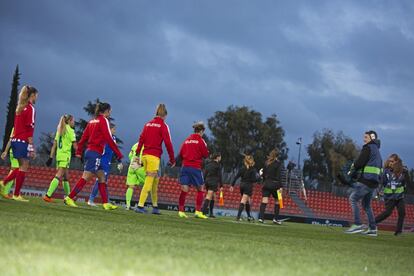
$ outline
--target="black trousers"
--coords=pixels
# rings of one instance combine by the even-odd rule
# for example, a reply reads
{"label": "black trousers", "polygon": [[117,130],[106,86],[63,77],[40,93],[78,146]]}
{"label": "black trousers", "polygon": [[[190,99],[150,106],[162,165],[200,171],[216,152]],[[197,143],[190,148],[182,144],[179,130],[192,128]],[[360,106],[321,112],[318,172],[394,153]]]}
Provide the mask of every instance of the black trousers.
{"label": "black trousers", "polygon": [[397,226],[396,232],[402,232],[405,215],[405,205],[404,200],[402,197],[401,199],[395,200],[388,200],[385,202],[385,206],[386,210],[380,214],[375,218],[376,223],[378,223],[386,219],[387,218],[391,215],[394,208],[397,208],[398,213],[398,217]]}

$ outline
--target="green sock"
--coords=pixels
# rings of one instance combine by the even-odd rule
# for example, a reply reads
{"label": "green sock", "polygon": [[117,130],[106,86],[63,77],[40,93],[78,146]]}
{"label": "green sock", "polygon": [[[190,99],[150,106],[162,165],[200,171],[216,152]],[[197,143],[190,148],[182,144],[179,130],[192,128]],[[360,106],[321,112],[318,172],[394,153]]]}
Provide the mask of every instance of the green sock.
{"label": "green sock", "polygon": [[133,195],[133,191],[134,189],[129,187],[126,192],[126,203],[127,207],[130,207],[131,201]]}
{"label": "green sock", "polygon": [[11,189],[15,182],[14,180],[12,181],[11,181],[5,185],[4,189],[4,193],[7,194],[9,194]]}
{"label": "green sock", "polygon": [[65,180],[63,182],[63,188],[66,196],[68,196],[70,193],[71,192],[70,187],[69,181]]}
{"label": "green sock", "polygon": [[49,197],[51,197],[55,191],[59,184],[59,179],[55,177],[54,177],[50,184],[49,188],[46,194]]}

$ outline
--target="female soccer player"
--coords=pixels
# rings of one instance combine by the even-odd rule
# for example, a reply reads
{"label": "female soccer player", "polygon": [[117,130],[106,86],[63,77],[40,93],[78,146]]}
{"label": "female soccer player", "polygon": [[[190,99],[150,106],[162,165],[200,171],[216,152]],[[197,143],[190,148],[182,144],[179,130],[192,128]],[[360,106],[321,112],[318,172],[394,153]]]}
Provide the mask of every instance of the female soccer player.
{"label": "female soccer player", "polygon": [[217,152],[210,155],[210,161],[206,165],[204,171],[205,181],[206,197],[204,201],[202,211],[205,216],[209,211],[209,217],[215,218],[213,210],[214,206],[215,198],[215,194],[218,190],[219,187],[221,192],[223,189],[222,180],[221,167],[220,163],[221,159],[221,154]]}
{"label": "female soccer player", "polygon": [[[129,154],[130,164],[128,170],[127,178],[126,181],[127,189],[125,197],[126,197],[126,208],[127,210],[131,210],[131,202],[134,191],[136,187],[141,186],[144,184],[145,180],[145,170],[142,164],[138,164],[135,159],[136,154],[136,150],[138,146],[138,143],[135,143],[132,147],[130,152]],[[155,201],[157,200],[155,198],[154,200],[154,195],[151,193],[153,203]],[[142,157],[141,155],[140,158]]]}
{"label": "female soccer player", "polygon": [[118,159],[118,169],[122,171],[122,165],[121,161],[123,157],[118,147],[112,138],[108,119],[111,113],[111,106],[107,103],[97,103],[95,111],[95,118],[89,121],[78,144],[76,155],[80,159],[85,145],[87,142],[87,148],[84,154],[85,165],[83,174],[69,195],[64,200],[65,204],[71,207],[77,207],[74,198],[80,192],[87,182],[94,177],[98,177],[99,182],[98,186],[103,202],[103,208],[106,210],[112,210],[118,207],[109,203],[106,191],[106,187],[105,174],[101,162],[102,155],[104,150],[105,144],[109,144],[110,148],[114,151]]}
{"label": "female soccer player", "polygon": [[179,179],[181,186],[181,193],[179,199],[179,217],[188,218],[184,211],[186,197],[189,190],[190,185],[194,186],[197,190],[196,199],[195,217],[204,219],[208,218],[201,211],[201,207],[203,199],[203,193],[202,189],[203,185],[203,176],[201,168],[202,166],[203,158],[207,158],[209,154],[206,144],[202,137],[205,130],[204,124],[201,122],[193,124],[194,133],[187,137],[181,146],[179,155],[182,160],[182,166]]}
{"label": "female soccer player", "polygon": [[240,191],[241,196],[242,196],[238,211],[237,220],[241,222],[241,215],[245,207],[248,218],[248,221],[252,221],[255,219],[251,216],[250,209],[250,199],[252,195],[253,191],[253,185],[258,179],[257,175],[257,171],[254,166],[256,164],[252,155],[245,155],[243,162],[245,166],[241,168],[231,184],[230,191],[233,192],[233,188],[238,178],[241,178]]}
{"label": "female soccer player", "polygon": [[27,202],[27,200],[22,197],[20,193],[25,177],[25,175],[29,168],[29,158],[35,158],[35,149],[33,145],[33,138],[35,123],[35,112],[34,105],[38,97],[38,93],[37,89],[31,86],[25,85],[22,88],[19,94],[19,98],[14,122],[14,131],[11,143],[12,150],[15,158],[18,159],[19,164],[19,168],[14,169],[11,173],[3,179],[3,182],[0,182],[0,190],[4,188],[2,184],[6,184],[15,179],[15,190],[12,198],[13,200]]}
{"label": "female soccer player", "polygon": [[[100,163],[105,174],[105,181],[107,184],[105,188],[109,199],[108,187],[108,179],[111,169],[111,163],[113,156],[113,151],[108,144],[106,144],[104,150]],[[91,193],[89,197],[88,204],[90,206],[95,207],[97,206],[94,202],[94,200],[98,193],[99,187],[99,182],[97,178],[91,192]],[[111,123],[110,125],[111,129],[110,129],[113,141],[116,143],[116,137],[115,135],[116,131],[116,127],[115,125]]]}
{"label": "female soccer player", "polygon": [[279,206],[277,190],[282,189],[281,176],[282,163],[278,160],[279,150],[274,148],[269,154],[265,163],[262,173],[263,179],[262,198],[262,202],[260,206],[259,219],[259,223],[264,223],[264,215],[265,211],[270,195],[275,199],[273,223],[281,225],[281,221],[277,219],[279,214],[280,206]]}
{"label": "female soccer player", "polygon": [[386,210],[379,215],[375,218],[375,222],[378,223],[384,220],[389,217],[392,213],[393,209],[396,208],[398,212],[398,216],[397,227],[394,235],[399,235],[402,233],[404,220],[405,216],[405,208],[404,195],[406,187],[411,184],[410,176],[407,169],[403,165],[401,158],[396,154],[391,154],[388,159],[385,163],[383,175],[382,180],[384,197]]}
{"label": "female soccer player", "polygon": [[58,186],[60,181],[62,181],[65,194],[65,196],[68,196],[70,192],[70,185],[68,181],[68,171],[70,164],[72,152],[72,146],[75,150],[77,149],[76,138],[75,132],[73,128],[75,123],[74,116],[67,114],[61,117],[59,123],[57,127],[56,135],[51,149],[50,156],[46,163],[47,166],[50,166],[56,153],[56,163],[57,171],[53,179],[50,184],[49,188],[47,192],[43,198],[44,201],[49,203],[53,202],[52,196]]}
{"label": "female soccer player", "polygon": [[[171,140],[169,128],[165,121],[167,114],[167,110],[165,104],[159,104],[156,109],[156,115],[154,119],[145,124],[139,139],[136,151],[136,161],[138,164],[142,162],[146,173],[145,182],[140,195],[138,206],[135,211],[138,213],[147,213],[144,207],[149,191],[152,195],[153,214],[159,214],[158,205],[158,198],[157,194],[159,181],[158,172],[160,164],[160,158],[162,154],[162,142],[164,142],[169,156],[169,162],[172,167],[175,166],[174,152]],[[141,153],[142,147],[144,147],[142,154],[142,161],[139,157]]]}
{"label": "female soccer player", "polygon": [[[7,156],[8,151],[9,153],[10,162],[11,168],[9,174],[11,174],[14,170],[19,168],[19,164],[18,160],[14,157],[13,152],[11,148],[11,137],[13,137],[14,129],[13,127],[8,141],[8,142],[4,151],[1,155],[1,157],[4,161]],[[4,186],[4,189],[0,189],[0,195],[5,198],[8,199],[12,199],[12,198],[9,194],[12,186],[15,184],[15,180],[12,180]]]}

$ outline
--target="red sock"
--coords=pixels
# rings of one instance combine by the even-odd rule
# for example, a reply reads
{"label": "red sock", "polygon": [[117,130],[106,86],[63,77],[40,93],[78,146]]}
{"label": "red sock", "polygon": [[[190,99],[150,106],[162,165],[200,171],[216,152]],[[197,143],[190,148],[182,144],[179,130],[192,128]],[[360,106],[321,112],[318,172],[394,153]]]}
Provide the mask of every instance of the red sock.
{"label": "red sock", "polygon": [[187,192],[181,191],[181,193],[179,199],[179,211],[180,211],[184,212],[184,207],[187,194]]}
{"label": "red sock", "polygon": [[107,203],[108,203],[108,195],[106,189],[106,183],[98,183],[98,187],[101,195],[102,201],[104,204]]}
{"label": "red sock", "polygon": [[202,191],[197,191],[196,198],[196,211],[201,211],[201,208],[203,201],[204,198],[203,193]]}
{"label": "red sock", "polygon": [[20,195],[20,191],[24,181],[25,177],[25,172],[19,170],[16,177],[14,194],[15,196],[19,196]]}
{"label": "red sock", "polygon": [[69,198],[73,199],[83,188],[87,182],[85,179],[81,178],[77,183],[75,187],[73,189],[69,195]]}
{"label": "red sock", "polygon": [[3,184],[5,185],[9,182],[15,179],[16,178],[19,171],[19,168],[17,168],[13,170],[3,179]]}

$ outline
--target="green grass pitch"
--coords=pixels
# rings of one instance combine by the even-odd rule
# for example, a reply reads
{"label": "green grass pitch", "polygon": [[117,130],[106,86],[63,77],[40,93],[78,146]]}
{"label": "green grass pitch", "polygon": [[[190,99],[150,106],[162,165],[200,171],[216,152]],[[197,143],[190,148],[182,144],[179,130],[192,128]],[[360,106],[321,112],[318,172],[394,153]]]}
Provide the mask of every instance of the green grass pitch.
{"label": "green grass pitch", "polygon": [[48,205],[37,198],[30,198],[29,204],[0,199],[0,219],[1,223],[0,248],[0,275],[214,275],[414,275],[414,234],[405,234],[399,237],[394,237],[391,232],[380,232],[378,237],[368,237],[360,235],[347,235],[342,233],[344,229],[292,223],[286,223],[282,226],[243,222],[235,222],[233,218],[222,218],[203,220],[193,218],[185,219],[178,218],[176,213],[164,211],[161,216],[137,214],[126,210],[105,211],[99,208],[92,208],[82,204],[77,209],[64,206],[62,202]]}

